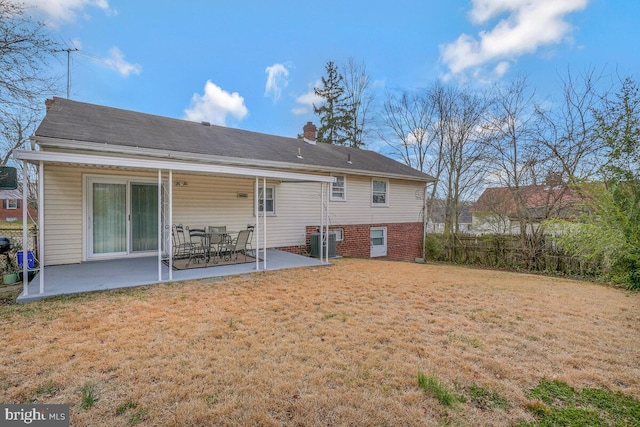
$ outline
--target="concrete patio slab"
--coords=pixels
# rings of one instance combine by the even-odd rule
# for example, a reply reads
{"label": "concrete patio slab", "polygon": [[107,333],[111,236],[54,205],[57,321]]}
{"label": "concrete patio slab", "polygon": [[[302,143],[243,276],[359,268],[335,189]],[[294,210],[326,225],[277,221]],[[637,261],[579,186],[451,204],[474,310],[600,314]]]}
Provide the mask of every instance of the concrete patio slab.
{"label": "concrete patio slab", "polygon": [[[169,267],[163,264],[162,269],[162,280],[158,280],[157,258],[156,256],[113,260],[93,261],[76,264],[44,267],[44,293],[40,293],[39,274],[28,284],[28,296],[23,293],[17,298],[17,302],[28,302],[56,296],[163,283],[252,273],[256,272],[256,262],[231,265],[215,266],[185,270],[173,271],[171,280],[169,280]],[[301,267],[307,267],[329,265],[322,263],[318,259],[297,255],[277,250],[267,250],[267,270],[274,270]]]}

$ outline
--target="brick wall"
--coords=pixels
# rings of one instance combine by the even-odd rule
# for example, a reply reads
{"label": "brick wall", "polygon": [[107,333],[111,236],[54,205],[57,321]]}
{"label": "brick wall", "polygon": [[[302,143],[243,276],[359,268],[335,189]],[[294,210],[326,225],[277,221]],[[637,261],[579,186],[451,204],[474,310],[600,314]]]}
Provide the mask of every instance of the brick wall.
{"label": "brick wall", "polygon": [[[387,257],[379,257],[383,259],[403,261],[414,261],[415,258],[421,256],[423,225],[422,223],[393,223],[391,224],[334,225],[331,225],[331,229],[343,228],[343,241],[336,242],[336,249],[337,255],[356,258],[370,258],[370,229],[378,227],[387,227]],[[307,250],[310,251],[310,235],[317,232],[317,226],[306,226],[306,234]]]}

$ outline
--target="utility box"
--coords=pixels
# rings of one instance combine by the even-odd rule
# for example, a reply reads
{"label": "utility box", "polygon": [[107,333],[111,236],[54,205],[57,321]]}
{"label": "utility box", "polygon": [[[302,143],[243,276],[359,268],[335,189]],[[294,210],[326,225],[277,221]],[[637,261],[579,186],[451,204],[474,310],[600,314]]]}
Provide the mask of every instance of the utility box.
{"label": "utility box", "polygon": [[[321,254],[321,250],[320,233],[315,233],[311,235],[311,248],[310,252],[311,256],[316,258],[320,258]],[[328,257],[332,258],[336,257],[336,234],[330,232],[328,235],[328,253],[329,251]],[[322,246],[322,251],[327,246],[322,245]],[[327,235],[325,235],[325,245],[326,245],[326,239]]]}

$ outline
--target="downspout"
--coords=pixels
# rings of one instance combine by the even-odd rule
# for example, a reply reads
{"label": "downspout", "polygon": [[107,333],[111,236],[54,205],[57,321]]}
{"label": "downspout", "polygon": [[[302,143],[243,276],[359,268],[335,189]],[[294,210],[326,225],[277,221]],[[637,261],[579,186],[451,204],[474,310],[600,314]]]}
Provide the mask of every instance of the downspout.
{"label": "downspout", "polygon": [[426,238],[428,219],[428,211],[427,207],[428,203],[428,182],[426,182],[424,188],[423,214],[423,229],[422,238],[423,236],[422,243],[421,252],[422,260],[425,261],[426,259],[425,247],[426,243]]}

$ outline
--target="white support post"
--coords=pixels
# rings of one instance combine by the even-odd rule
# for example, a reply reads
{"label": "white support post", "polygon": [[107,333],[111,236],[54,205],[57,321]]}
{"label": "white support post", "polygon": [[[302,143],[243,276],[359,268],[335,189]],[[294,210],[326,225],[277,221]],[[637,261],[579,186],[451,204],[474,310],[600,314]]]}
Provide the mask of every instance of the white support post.
{"label": "white support post", "polygon": [[325,187],[324,183],[321,183],[321,195],[320,199],[321,205],[321,210],[320,234],[319,238],[320,242],[320,246],[319,250],[320,254],[320,262],[323,263],[324,251],[324,203],[325,191]]}
{"label": "white support post", "polygon": [[169,169],[168,182],[169,195],[168,206],[168,224],[171,229],[169,233],[169,246],[168,250],[169,256],[169,269],[168,267],[170,281],[174,278],[172,277],[173,255],[173,214],[172,210],[173,204],[173,184],[172,169]]}
{"label": "white support post", "polygon": [[157,229],[158,233],[158,281],[162,281],[162,169],[158,169],[158,209],[157,213],[158,227]]}
{"label": "white support post", "polygon": [[39,269],[39,280],[40,294],[44,294],[45,291],[44,286],[44,267],[45,259],[44,236],[44,165],[44,161],[39,161],[38,178],[38,247]]}
{"label": "white support post", "polygon": [[266,272],[267,269],[267,221],[266,198],[266,193],[267,195],[266,188],[267,190],[266,183],[266,177],[263,177],[263,200],[264,198],[263,207],[263,244],[264,248],[263,257],[263,267]]}
{"label": "white support post", "polygon": [[27,176],[28,172],[27,167],[27,161],[23,159],[22,170],[22,209],[23,213],[22,218],[23,222],[22,245],[23,262],[22,266],[23,280],[23,292],[24,296],[28,296],[28,233],[27,235],[28,225],[27,221],[28,219],[27,212],[28,214],[27,195],[28,191],[27,180]]}
{"label": "white support post", "polygon": [[330,236],[329,227],[330,222],[329,219],[329,204],[331,188],[330,184],[326,184],[327,188],[325,203],[326,203],[326,207],[325,211],[326,217],[325,224],[326,222],[326,236],[327,240],[325,261],[328,265],[329,249]]}
{"label": "white support post", "polygon": [[256,223],[254,229],[254,234],[256,238],[256,248],[255,252],[256,258],[256,271],[260,270],[259,258],[260,258],[260,241],[259,206],[259,178],[257,175],[255,178],[254,200],[255,218]]}

